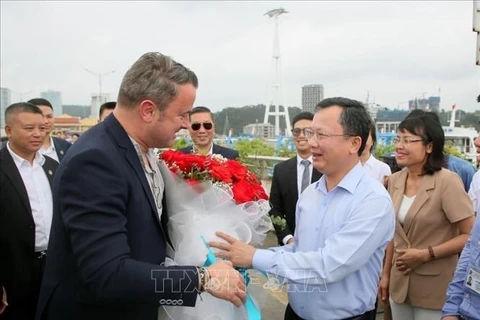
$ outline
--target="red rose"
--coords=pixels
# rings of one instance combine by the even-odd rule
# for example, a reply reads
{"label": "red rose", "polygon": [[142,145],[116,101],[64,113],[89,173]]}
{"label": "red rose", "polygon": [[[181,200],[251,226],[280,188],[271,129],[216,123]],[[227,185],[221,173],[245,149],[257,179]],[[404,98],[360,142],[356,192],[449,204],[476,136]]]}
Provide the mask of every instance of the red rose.
{"label": "red rose", "polygon": [[234,181],[240,181],[245,179],[247,175],[248,171],[248,168],[239,162],[234,160],[228,160],[227,162],[227,166],[228,166],[232,176],[233,176]]}

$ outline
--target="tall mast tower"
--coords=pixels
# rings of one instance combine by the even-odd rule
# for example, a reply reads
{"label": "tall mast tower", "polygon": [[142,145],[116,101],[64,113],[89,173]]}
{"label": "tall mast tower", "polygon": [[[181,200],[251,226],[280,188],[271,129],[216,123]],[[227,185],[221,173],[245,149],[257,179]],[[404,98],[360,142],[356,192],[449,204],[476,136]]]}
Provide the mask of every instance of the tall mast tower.
{"label": "tall mast tower", "polygon": [[[269,95],[265,112],[264,123],[268,123],[269,116],[274,116],[275,122],[275,134],[276,136],[280,135],[280,117],[284,117],[286,124],[286,130],[285,135],[291,135],[290,121],[287,107],[285,104],[284,94],[282,88],[281,65],[281,60],[279,40],[279,16],[289,12],[282,8],[279,8],[268,11],[265,15],[274,19],[274,41],[272,59],[273,75],[271,84],[269,88]],[[280,111],[280,104],[283,104],[283,111]],[[274,111],[271,111],[269,107],[274,106]]]}

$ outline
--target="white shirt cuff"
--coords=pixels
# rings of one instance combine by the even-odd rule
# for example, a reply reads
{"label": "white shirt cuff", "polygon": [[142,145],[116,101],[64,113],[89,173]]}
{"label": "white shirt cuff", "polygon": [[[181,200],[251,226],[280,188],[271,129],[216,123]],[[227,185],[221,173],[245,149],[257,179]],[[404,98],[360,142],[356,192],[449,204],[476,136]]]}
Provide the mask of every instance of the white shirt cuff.
{"label": "white shirt cuff", "polygon": [[289,234],[290,235],[285,236],[282,241],[285,246],[287,244],[289,240],[293,238],[293,235]]}
{"label": "white shirt cuff", "polygon": [[272,260],[273,260],[276,253],[272,251],[263,249],[257,249],[252,260],[252,267],[257,270],[267,272],[270,268],[272,264]]}

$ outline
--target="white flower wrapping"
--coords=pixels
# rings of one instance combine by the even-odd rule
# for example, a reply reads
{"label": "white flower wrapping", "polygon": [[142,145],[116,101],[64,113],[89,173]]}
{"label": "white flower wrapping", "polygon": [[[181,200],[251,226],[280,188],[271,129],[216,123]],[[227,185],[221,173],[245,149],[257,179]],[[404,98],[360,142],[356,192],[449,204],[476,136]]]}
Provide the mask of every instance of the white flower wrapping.
{"label": "white flower wrapping", "polygon": [[[249,202],[238,205],[234,202],[231,190],[224,186],[220,187],[208,181],[203,182],[194,187],[190,185],[170,171],[164,162],[160,161],[161,173],[165,183],[167,210],[169,216],[168,229],[169,236],[175,251],[170,253],[170,259],[166,260],[166,265],[188,265],[203,266],[206,260],[207,250],[200,236],[204,236],[207,241],[223,241],[214,234],[219,230],[255,247],[262,245],[268,231],[273,227],[268,214],[270,207],[269,202],[265,200]],[[195,307],[164,306],[159,308],[159,319],[186,320],[211,320],[216,319],[243,320],[247,319],[245,308],[237,308],[231,303],[215,298],[208,294],[203,294],[197,300]]]}

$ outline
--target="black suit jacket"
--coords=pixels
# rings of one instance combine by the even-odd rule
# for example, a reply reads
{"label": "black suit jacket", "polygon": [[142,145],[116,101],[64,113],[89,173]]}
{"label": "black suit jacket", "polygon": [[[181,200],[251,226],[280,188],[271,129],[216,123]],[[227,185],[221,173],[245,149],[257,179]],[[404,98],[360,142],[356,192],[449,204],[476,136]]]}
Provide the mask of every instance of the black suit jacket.
{"label": "black suit jacket", "polygon": [[[219,154],[228,159],[235,160],[239,157],[239,154],[237,150],[232,149],[213,144],[212,151],[213,154]],[[187,154],[192,153],[193,149],[193,146],[188,146],[188,147],[178,150],[180,151]]]}
{"label": "black suit jacket", "polygon": [[[35,225],[26,188],[16,165],[7,148],[0,149],[0,275],[0,290],[3,285],[6,291],[9,305],[5,313],[12,319],[19,319],[18,310],[28,308],[33,310],[32,317],[36,305],[26,305],[27,301],[31,301],[38,293],[38,288],[32,288],[32,269],[35,250]],[[46,156],[43,168],[51,187],[53,182],[53,176],[58,166],[58,162]]]}
{"label": "black suit jacket", "polygon": [[63,161],[62,160],[68,150],[72,145],[71,143],[63,139],[55,137],[52,137],[54,145],[59,161]]}
{"label": "black suit jacket", "polygon": [[[150,188],[136,151],[129,137],[114,115],[88,130],[69,150],[60,164],[54,182],[54,212],[47,261],[37,311],[37,318],[78,320],[109,319],[135,319],[156,320],[159,304],[194,306],[197,297],[198,275],[195,267],[162,267],[166,257],[166,243],[165,236]],[[162,217],[167,214],[164,209]]]}
{"label": "black suit jacket", "polygon": [[[293,235],[295,228],[295,218],[296,206],[298,199],[297,168],[297,156],[275,165],[272,180],[270,195],[270,203],[272,207],[269,214],[273,217],[277,216],[285,219],[287,223],[287,227],[282,230],[278,226],[274,225],[279,244],[283,245],[282,239],[289,234]],[[311,183],[318,181],[322,174],[313,167]]]}

